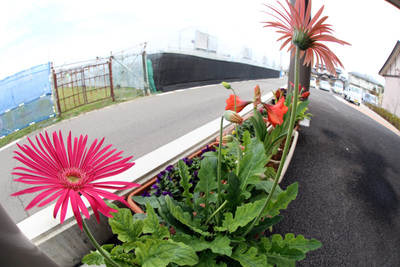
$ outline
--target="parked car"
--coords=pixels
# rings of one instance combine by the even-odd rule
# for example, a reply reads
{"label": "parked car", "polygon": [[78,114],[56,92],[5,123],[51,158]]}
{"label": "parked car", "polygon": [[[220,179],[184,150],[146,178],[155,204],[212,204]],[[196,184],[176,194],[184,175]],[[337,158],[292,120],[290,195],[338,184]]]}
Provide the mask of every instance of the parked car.
{"label": "parked car", "polygon": [[364,103],[370,103],[368,104],[378,105],[378,100],[376,96],[368,93],[365,93],[363,99]]}
{"label": "parked car", "polygon": [[343,95],[343,84],[340,82],[335,82],[333,88],[332,86],[332,91],[335,93],[340,94],[338,95]]}
{"label": "parked car", "polygon": [[358,107],[361,103],[362,99],[362,93],[361,89],[355,86],[351,85],[350,85],[344,89],[344,97],[345,99],[358,105]]}
{"label": "parked car", "polygon": [[310,87],[311,87],[315,88],[316,86],[316,78],[315,77],[311,77],[310,80]]}
{"label": "parked car", "polygon": [[329,82],[322,80],[321,82],[320,80],[319,89],[324,90],[329,92],[331,88],[330,84],[329,83]]}

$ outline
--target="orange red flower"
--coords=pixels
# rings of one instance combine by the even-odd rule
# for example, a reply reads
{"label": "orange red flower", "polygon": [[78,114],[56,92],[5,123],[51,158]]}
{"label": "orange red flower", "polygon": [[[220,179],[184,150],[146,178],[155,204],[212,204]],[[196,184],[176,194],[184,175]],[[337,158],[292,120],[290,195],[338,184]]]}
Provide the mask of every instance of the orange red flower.
{"label": "orange red flower", "polygon": [[264,103],[263,105],[267,112],[268,117],[266,119],[262,119],[270,123],[275,127],[277,124],[279,125],[283,123],[283,115],[287,113],[288,109],[289,108],[284,105],[285,98],[283,97],[279,99],[279,101],[274,105],[269,105]]}
{"label": "orange red flower", "polygon": [[265,27],[272,27],[277,28],[276,32],[283,35],[276,41],[284,40],[280,50],[289,45],[288,51],[295,49],[297,46],[301,51],[301,57],[304,57],[304,64],[314,66],[314,57],[316,60],[316,64],[317,68],[324,64],[329,72],[336,75],[335,65],[343,66],[341,62],[337,57],[325,44],[321,43],[326,41],[338,43],[344,45],[351,45],[348,43],[338,39],[331,35],[332,32],[331,25],[324,23],[328,17],[326,16],[319,19],[325,6],[322,6],[312,19],[311,16],[311,0],[308,1],[307,10],[305,0],[297,0],[295,6],[291,5],[287,0],[288,9],[279,3],[284,10],[283,12],[274,7],[267,5],[265,5],[275,12],[271,15],[279,21],[272,22],[265,22]]}
{"label": "orange red flower", "polygon": [[[253,101],[243,101],[240,97],[236,96],[236,112],[239,112],[244,109],[247,105],[251,103]],[[227,105],[225,108],[225,110],[230,110],[235,111],[234,105],[235,103],[235,96],[232,94],[230,94],[230,96],[226,101]]]}

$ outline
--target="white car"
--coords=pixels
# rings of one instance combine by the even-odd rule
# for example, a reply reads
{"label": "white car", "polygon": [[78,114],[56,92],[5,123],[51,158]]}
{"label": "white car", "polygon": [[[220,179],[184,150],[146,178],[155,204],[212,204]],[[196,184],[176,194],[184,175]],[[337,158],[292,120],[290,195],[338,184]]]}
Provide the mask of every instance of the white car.
{"label": "white car", "polygon": [[345,89],[344,93],[344,97],[345,99],[358,105],[358,107],[361,103],[362,99],[362,90],[356,86],[350,85]]}
{"label": "white car", "polygon": [[343,94],[343,84],[340,82],[335,82],[333,88],[332,87],[333,92],[338,94],[341,95]]}
{"label": "white car", "polygon": [[368,93],[365,93],[364,98],[363,96],[363,100],[366,104],[367,103],[375,105],[378,105],[378,100],[376,96]]}
{"label": "white car", "polygon": [[321,82],[320,80],[319,89],[324,90],[329,92],[331,87],[329,83],[330,82],[324,81],[322,80]]}

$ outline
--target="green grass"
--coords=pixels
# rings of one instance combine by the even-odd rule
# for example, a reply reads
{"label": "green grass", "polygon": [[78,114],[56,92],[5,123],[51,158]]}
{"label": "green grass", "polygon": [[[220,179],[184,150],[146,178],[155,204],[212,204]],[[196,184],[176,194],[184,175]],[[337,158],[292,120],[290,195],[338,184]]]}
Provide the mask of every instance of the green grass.
{"label": "green grass", "polygon": [[139,98],[143,96],[143,91],[138,89],[130,88],[119,88],[114,90],[115,99],[114,103],[111,98],[110,98],[93,103],[81,106],[62,113],[58,116],[36,123],[28,127],[19,130],[19,131],[9,134],[0,140],[0,148],[31,133],[37,131],[66,119],[68,119],[90,111],[96,110],[112,105],[135,99]]}
{"label": "green grass", "polygon": [[391,124],[397,129],[400,130],[400,118],[386,110],[380,107],[374,105],[368,104],[370,103],[365,103],[365,105],[378,114],[386,120]]}

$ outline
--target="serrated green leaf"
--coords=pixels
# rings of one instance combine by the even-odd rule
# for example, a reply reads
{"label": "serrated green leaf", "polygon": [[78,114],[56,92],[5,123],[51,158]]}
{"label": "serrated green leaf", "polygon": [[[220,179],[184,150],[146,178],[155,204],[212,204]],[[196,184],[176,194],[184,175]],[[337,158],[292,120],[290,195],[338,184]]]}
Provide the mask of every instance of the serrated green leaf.
{"label": "serrated green leaf", "polygon": [[134,220],[130,210],[124,208],[120,209],[115,206],[114,208],[118,210],[118,212],[113,214],[113,218],[109,218],[109,223],[112,229],[113,233],[118,235],[118,239],[123,242],[134,242],[141,235],[143,227],[143,222],[139,220]]}
{"label": "serrated green leaf", "polygon": [[189,246],[194,250],[197,252],[205,250],[209,248],[209,242],[204,239],[204,237],[191,236],[186,234],[176,234],[171,236],[171,239],[176,242],[181,242]]}
{"label": "serrated green leaf", "polygon": [[231,241],[227,236],[223,236],[219,235],[211,242],[209,247],[211,250],[213,252],[221,255],[225,255],[230,256],[232,253],[232,248],[230,245]]}
{"label": "serrated green leaf", "polygon": [[286,190],[279,194],[276,201],[275,202],[271,201],[269,203],[265,211],[269,216],[274,217],[279,214],[281,209],[286,209],[289,203],[296,198],[298,191],[298,183],[296,182],[289,186]]}
{"label": "serrated green leaf", "polygon": [[147,239],[145,243],[138,242],[137,247],[135,250],[136,258],[135,262],[140,265],[144,267],[155,267],[153,266],[161,267],[166,266],[170,263],[175,263],[179,265],[187,265],[192,266],[198,263],[199,259],[194,250],[188,246],[182,243],[176,243],[172,241],[162,240]]}
{"label": "serrated green leaf", "polygon": [[[271,193],[274,182],[275,181],[269,180],[264,180],[255,185],[256,189],[261,190],[262,190],[267,193]],[[283,191],[279,186],[280,185],[277,185],[274,192],[273,197],[273,199],[276,199],[280,193],[284,192]]]}
{"label": "serrated green leaf", "polygon": [[294,248],[300,250],[304,253],[307,253],[308,251],[317,249],[321,247],[322,245],[318,240],[314,239],[309,240],[305,238],[304,237],[303,235],[299,235],[295,237],[293,233],[289,233],[285,235],[285,239],[282,238],[282,236],[277,234],[272,236],[272,242],[274,242],[278,243],[281,247],[285,245],[283,244],[288,244],[290,248]]}
{"label": "serrated green leaf", "polygon": [[257,248],[253,247],[248,248],[246,244],[244,243],[240,243],[238,247],[233,253],[230,257],[238,261],[242,266],[247,267],[263,267],[267,266],[268,262],[267,257],[264,255],[258,255],[257,256],[258,252]]}
{"label": "serrated green leaf", "polygon": [[224,219],[221,227],[216,227],[214,228],[218,231],[227,231],[227,230],[231,233],[236,231],[238,227],[244,227],[250,222],[257,216],[265,201],[265,200],[262,199],[257,201],[253,203],[247,203],[237,208],[234,219],[232,213],[225,213],[224,215]]}
{"label": "serrated green leaf", "polygon": [[260,176],[264,173],[267,160],[265,153],[264,147],[261,142],[256,139],[252,139],[252,143],[247,150],[249,150],[245,154],[240,163],[240,171],[238,177],[241,183],[241,189],[246,189],[248,184],[257,184],[260,180]]}
{"label": "serrated green leaf", "polygon": [[160,226],[160,224],[159,219],[158,219],[152,206],[148,203],[146,204],[147,218],[143,220],[143,233],[150,233],[155,237],[161,239],[170,237],[170,233],[167,227],[165,226]]}
{"label": "serrated green leaf", "polygon": [[82,262],[83,264],[92,265],[99,265],[104,264],[104,257],[97,251],[91,251],[91,252],[83,257]]}
{"label": "serrated green leaf", "polygon": [[178,221],[192,229],[194,231],[204,236],[209,236],[212,234],[202,229],[206,226],[201,225],[201,220],[197,219],[193,220],[191,215],[187,212],[183,212],[181,208],[174,205],[170,197],[166,196],[165,200],[166,200],[167,207],[169,211]]}
{"label": "serrated green leaf", "polygon": [[203,211],[205,218],[211,213],[209,205],[210,202],[209,199],[211,192],[216,190],[218,186],[217,179],[217,162],[216,158],[212,157],[205,157],[201,163],[201,167],[198,173],[199,180],[193,192],[200,192],[204,193],[204,197],[203,195],[205,206]]}
{"label": "serrated green leaf", "polygon": [[181,242],[189,246],[197,252],[209,249],[214,253],[221,255],[225,255],[230,256],[232,253],[232,247],[230,246],[231,240],[226,236],[217,236],[214,240],[210,241],[205,240],[204,236],[199,238],[195,236],[183,235],[175,235],[171,238],[176,242]]}
{"label": "serrated green leaf", "polygon": [[183,195],[186,199],[186,202],[185,202],[188,206],[193,207],[191,200],[193,196],[189,191],[192,185],[193,184],[189,183],[190,178],[190,174],[188,168],[188,167],[183,160],[179,160],[178,165],[180,177],[181,179],[180,184],[184,189]]}

